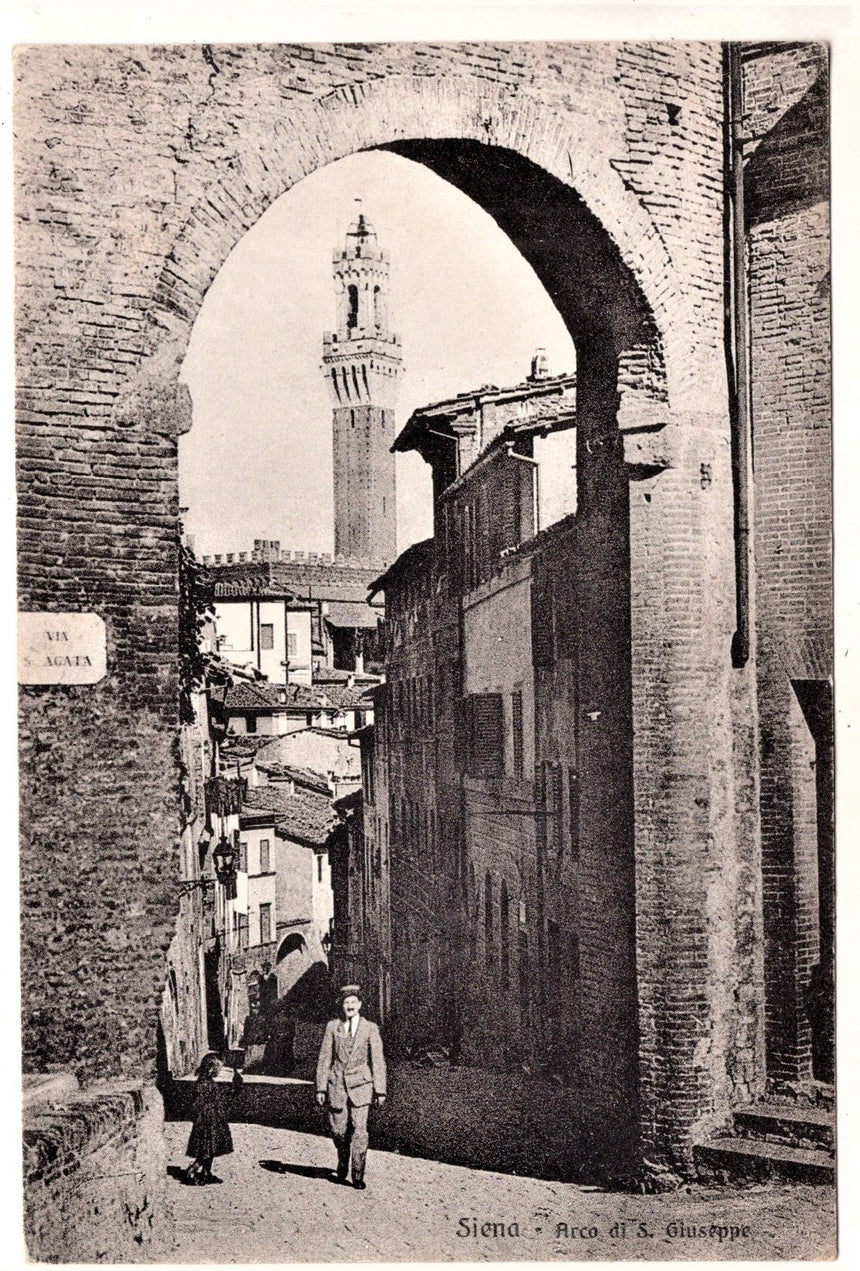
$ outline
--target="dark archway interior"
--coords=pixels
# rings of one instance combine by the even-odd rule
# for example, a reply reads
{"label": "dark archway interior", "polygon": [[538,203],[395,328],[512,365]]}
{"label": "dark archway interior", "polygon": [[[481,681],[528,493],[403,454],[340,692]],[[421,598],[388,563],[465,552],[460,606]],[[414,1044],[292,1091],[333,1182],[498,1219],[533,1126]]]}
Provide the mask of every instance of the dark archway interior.
{"label": "dark archway interior", "polygon": [[287,956],[294,952],[301,954],[306,951],[307,947],[304,937],[297,933],[292,933],[283,940],[278,950],[276,964],[280,964]]}
{"label": "dark archway interior", "polygon": [[628,349],[652,343],[656,336],[647,301],[606,230],[573,189],[528,159],[512,151],[470,140],[408,140],[381,147],[424,165],[471,198],[494,218],[536,273],[565,322],[578,348],[602,338],[617,357]]}

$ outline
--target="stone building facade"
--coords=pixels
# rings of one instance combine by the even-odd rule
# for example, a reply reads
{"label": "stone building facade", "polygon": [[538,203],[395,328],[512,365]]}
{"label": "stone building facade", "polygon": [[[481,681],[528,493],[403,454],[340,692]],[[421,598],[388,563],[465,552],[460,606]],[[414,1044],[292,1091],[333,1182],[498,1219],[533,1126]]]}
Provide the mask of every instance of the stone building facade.
{"label": "stone building facade", "polygon": [[[362,990],[364,1009],[378,1022],[388,1027],[391,1011],[392,930],[390,887],[390,812],[386,737],[387,715],[376,723],[367,725],[356,733],[361,750],[362,776],[361,787],[341,797],[334,803],[340,821],[329,840],[334,911],[333,936],[330,964],[335,984],[358,983]],[[384,707],[385,686],[378,686],[373,695],[376,710]]]}
{"label": "stone building facade", "polygon": [[381,604],[369,604],[366,589],[379,570],[377,557],[360,558],[332,557],[327,554],[283,551],[279,541],[257,540],[253,551],[203,557],[214,590],[216,627],[221,655],[233,665],[259,672],[273,683],[310,685],[331,669],[360,673],[378,661],[377,628],[385,612]]}
{"label": "stone building facade", "polygon": [[[826,759],[830,648],[828,227],[826,50],[812,44],[742,46],[732,58],[718,43],[585,43],[23,48],[15,51],[18,584],[22,611],[96,613],[106,621],[108,674],[98,684],[20,688],[22,962],[25,1064],[146,1082],[155,1076],[159,1006],[178,911],[180,774],[177,762],[177,438],[192,422],[179,370],[202,299],[230,250],[273,201],[308,173],[358,150],[385,148],[424,164],[488,210],[533,267],[569,329],[577,349],[577,553],[590,563],[576,602],[608,643],[613,721],[603,740],[624,798],[596,809],[622,876],[635,873],[637,1080],[635,1156],[690,1171],[694,1141],[774,1072],[805,1075],[816,1063],[803,994],[829,949],[827,776],[814,792],[802,770],[815,745]],[[757,425],[755,487],[750,494],[750,407]],[[601,666],[579,671],[599,683]]]}
{"label": "stone building facade", "polygon": [[630,719],[624,708],[625,661],[629,665],[629,627],[620,608],[609,610],[604,597],[589,615],[579,599],[591,570],[605,568],[602,556],[584,557],[578,540],[576,377],[533,376],[514,388],[467,394],[414,413],[396,444],[423,453],[433,467],[436,536],[408,551],[376,582],[387,594],[389,739],[383,751],[390,796],[393,1026],[400,1046],[440,1043],[467,1065],[538,1073],[577,1088],[577,1113],[566,1130],[584,1156],[618,1168],[630,1157],[636,1135],[635,887],[623,853],[628,850]]}

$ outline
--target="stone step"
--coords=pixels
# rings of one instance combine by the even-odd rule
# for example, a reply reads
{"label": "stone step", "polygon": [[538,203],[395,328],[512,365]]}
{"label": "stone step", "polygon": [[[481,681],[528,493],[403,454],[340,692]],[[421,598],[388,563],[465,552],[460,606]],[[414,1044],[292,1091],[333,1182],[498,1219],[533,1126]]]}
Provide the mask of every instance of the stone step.
{"label": "stone step", "polygon": [[735,1108],[733,1115],[734,1127],[737,1135],[745,1139],[755,1139],[786,1144],[794,1147],[823,1149],[832,1152],[835,1145],[835,1116],[832,1110],[822,1107],[809,1107],[786,1105],[766,1101],[758,1104]]}
{"label": "stone step", "polygon": [[62,1072],[50,1074],[41,1074],[27,1073],[23,1074],[22,1091],[23,1103],[25,1107],[32,1105],[61,1103],[75,1097],[80,1090],[79,1082],[74,1073]]}
{"label": "stone step", "polygon": [[833,1183],[835,1175],[835,1163],[832,1153],[820,1149],[800,1148],[778,1143],[732,1137],[716,1138],[694,1148],[694,1156],[700,1176],[711,1178],[715,1175],[725,1174],[732,1177],[761,1181],[774,1178],[811,1183]]}

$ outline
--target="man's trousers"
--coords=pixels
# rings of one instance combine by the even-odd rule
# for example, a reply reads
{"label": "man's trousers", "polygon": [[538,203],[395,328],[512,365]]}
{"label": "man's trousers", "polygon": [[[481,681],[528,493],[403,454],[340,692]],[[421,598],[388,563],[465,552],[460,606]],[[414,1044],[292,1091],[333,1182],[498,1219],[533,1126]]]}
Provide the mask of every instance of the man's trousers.
{"label": "man's trousers", "polygon": [[351,1161],[353,1182],[363,1181],[368,1145],[368,1119],[369,1105],[355,1106],[347,1098],[347,1106],[342,1109],[328,1109],[330,1131],[338,1153],[338,1175],[345,1178]]}

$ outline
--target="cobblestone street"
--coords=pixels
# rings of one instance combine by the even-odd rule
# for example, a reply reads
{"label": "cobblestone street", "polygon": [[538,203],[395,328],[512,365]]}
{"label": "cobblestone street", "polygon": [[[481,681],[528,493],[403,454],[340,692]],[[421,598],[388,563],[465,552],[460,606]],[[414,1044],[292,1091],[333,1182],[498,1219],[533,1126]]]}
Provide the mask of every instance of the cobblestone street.
{"label": "cobblestone street", "polygon": [[[332,1183],[333,1147],[324,1137],[252,1125],[234,1125],[235,1153],[214,1163],[221,1186],[187,1187],[174,1177],[168,1183],[175,1220],[175,1244],[164,1259],[183,1263],[236,1262],[456,1260],[745,1259],[805,1259],[833,1257],[828,1242],[835,1196],[830,1188],[780,1185],[739,1189],[696,1187],[680,1193],[644,1197],[605,1193],[579,1186],[468,1169],[384,1152],[370,1152],[367,1189],[364,1193]],[[184,1165],[188,1125],[180,1122],[166,1126],[171,1172]],[[690,1229],[715,1226],[747,1228],[749,1235],[721,1241],[717,1236],[667,1235],[671,1223]],[[496,1224],[496,1234],[473,1236],[473,1222]],[[627,1236],[621,1239],[618,1224],[625,1223]],[[650,1234],[638,1235],[641,1223]],[[556,1233],[566,1223],[567,1235]]]}

